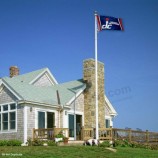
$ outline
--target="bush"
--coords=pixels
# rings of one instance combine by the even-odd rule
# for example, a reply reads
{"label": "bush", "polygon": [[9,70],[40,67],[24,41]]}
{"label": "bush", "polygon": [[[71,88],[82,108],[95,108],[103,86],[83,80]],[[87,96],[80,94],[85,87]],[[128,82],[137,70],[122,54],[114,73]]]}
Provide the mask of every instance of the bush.
{"label": "bush", "polygon": [[26,144],[28,144],[28,146],[32,146],[32,139],[30,138],[29,137]]}
{"label": "bush", "polygon": [[49,141],[44,142],[48,144],[48,146],[57,146],[57,145],[53,140],[49,140]]}
{"label": "bush", "polygon": [[120,146],[121,147],[131,147],[131,144],[127,141],[129,140],[115,140],[113,146],[114,144],[114,147]]}
{"label": "bush", "polygon": [[125,147],[125,145],[124,141],[120,140],[115,140],[114,143],[114,147],[120,146],[121,147]]}
{"label": "bush", "polygon": [[153,144],[149,147],[151,147],[151,150],[158,150],[158,144]]}
{"label": "bush", "polygon": [[19,140],[0,140],[0,146],[21,146],[22,142]]}
{"label": "bush", "polygon": [[21,146],[22,142],[19,140],[9,140],[8,142],[8,146]]}
{"label": "bush", "polygon": [[99,147],[110,147],[110,145],[109,141],[105,141],[101,143],[100,142]]}
{"label": "bush", "polygon": [[131,142],[130,147],[135,148],[139,147],[139,143],[137,142]]}
{"label": "bush", "polygon": [[57,146],[57,145],[54,140],[45,140],[45,141],[37,139],[32,140],[30,137],[27,142],[28,146],[44,146],[42,145],[47,144],[49,146]]}
{"label": "bush", "polygon": [[138,148],[149,149],[154,150],[158,150],[158,144],[148,144],[137,142],[129,142],[126,140],[115,140],[114,143],[114,147],[120,146],[121,147],[127,147]]}
{"label": "bush", "polygon": [[65,137],[62,130],[56,135],[55,134],[55,138],[64,138]]}
{"label": "bush", "polygon": [[8,140],[0,140],[0,146],[8,146]]}
{"label": "bush", "polygon": [[38,139],[35,139],[33,140],[31,145],[34,146],[43,146],[44,141],[43,143],[43,141]]}

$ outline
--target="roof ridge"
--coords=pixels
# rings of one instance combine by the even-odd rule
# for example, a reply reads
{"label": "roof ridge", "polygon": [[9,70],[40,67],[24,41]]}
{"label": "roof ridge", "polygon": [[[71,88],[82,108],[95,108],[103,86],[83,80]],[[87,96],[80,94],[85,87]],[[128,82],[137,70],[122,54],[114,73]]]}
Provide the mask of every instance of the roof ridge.
{"label": "roof ridge", "polygon": [[40,74],[49,68],[43,68],[38,70],[37,70],[23,74],[17,76],[11,77],[13,78],[8,77],[4,77],[3,79],[9,81],[15,81],[29,83],[34,79]]}
{"label": "roof ridge", "polygon": [[77,79],[69,81],[68,81],[61,83],[59,83],[60,85],[63,84],[72,82],[77,81],[79,81],[84,82],[83,78],[79,78],[81,79]]}
{"label": "roof ridge", "polygon": [[27,72],[23,74],[19,74],[18,76],[14,76],[16,77],[23,76],[21,75],[26,75],[32,73],[34,73],[40,71],[41,72],[49,68],[45,67],[45,68],[37,69],[39,70],[34,70],[30,72]]}

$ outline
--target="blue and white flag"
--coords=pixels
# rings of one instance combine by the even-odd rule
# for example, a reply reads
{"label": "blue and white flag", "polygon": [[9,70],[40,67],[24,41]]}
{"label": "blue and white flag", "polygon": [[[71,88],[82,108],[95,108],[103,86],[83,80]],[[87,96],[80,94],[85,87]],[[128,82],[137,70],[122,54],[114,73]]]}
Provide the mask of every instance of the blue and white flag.
{"label": "blue and white flag", "polygon": [[124,30],[123,27],[122,23],[122,19],[120,18],[111,17],[107,16],[101,16],[97,15],[98,29],[99,31],[104,30]]}

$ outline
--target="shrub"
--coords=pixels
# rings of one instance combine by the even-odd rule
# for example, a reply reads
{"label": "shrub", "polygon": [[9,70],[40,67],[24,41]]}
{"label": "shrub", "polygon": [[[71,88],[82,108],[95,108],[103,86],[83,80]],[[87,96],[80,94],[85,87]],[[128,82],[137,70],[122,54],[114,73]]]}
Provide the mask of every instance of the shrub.
{"label": "shrub", "polygon": [[28,146],[32,146],[32,139],[30,138],[28,138],[27,142]]}
{"label": "shrub", "polygon": [[130,145],[130,147],[135,148],[139,147],[139,143],[137,142],[131,142]]}
{"label": "shrub", "polygon": [[45,141],[37,139],[32,140],[31,138],[28,138],[27,142],[28,146],[44,146],[42,145],[47,144],[49,146],[57,146],[57,145],[54,140],[43,140]]}
{"label": "shrub", "polygon": [[34,139],[31,143],[32,146],[43,146],[43,141],[38,139]]}
{"label": "shrub", "polygon": [[114,147],[120,146],[121,147],[127,147],[138,148],[149,149],[154,150],[158,150],[158,144],[148,144],[137,142],[129,142],[126,140],[115,140],[114,143]]}
{"label": "shrub", "polygon": [[115,147],[119,146],[120,142],[119,140],[115,140],[113,144],[114,148]]}
{"label": "shrub", "polygon": [[19,140],[0,140],[0,146],[21,146],[22,142]]}
{"label": "shrub", "polygon": [[118,146],[125,147],[125,144],[123,140],[115,140],[114,142],[114,146],[117,147]]}
{"label": "shrub", "polygon": [[44,142],[48,144],[48,146],[57,146],[57,145],[53,140],[49,140],[49,141]]}
{"label": "shrub", "polygon": [[158,144],[151,144],[150,148],[151,146],[151,150],[158,150]]}
{"label": "shrub", "polygon": [[100,142],[99,147],[110,147],[110,145],[109,141],[105,141],[101,143]]}
{"label": "shrub", "polygon": [[8,146],[8,140],[0,140],[0,146]]}
{"label": "shrub", "polygon": [[65,137],[62,130],[56,135],[55,134],[55,138],[64,138]]}
{"label": "shrub", "polygon": [[129,147],[130,146],[130,142],[129,144],[128,140],[115,140],[113,146],[116,147],[118,146],[123,147]]}
{"label": "shrub", "polygon": [[8,146],[21,146],[22,142],[19,140],[9,140],[8,142]]}

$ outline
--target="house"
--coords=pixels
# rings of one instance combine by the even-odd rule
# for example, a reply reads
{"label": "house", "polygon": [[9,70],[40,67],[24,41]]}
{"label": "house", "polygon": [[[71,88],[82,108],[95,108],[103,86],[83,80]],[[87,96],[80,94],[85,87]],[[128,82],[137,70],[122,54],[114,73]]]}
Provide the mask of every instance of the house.
{"label": "house", "polygon": [[[59,84],[48,68],[45,68],[28,73],[19,75],[19,71],[18,67],[14,66],[10,67],[10,77],[4,77],[0,79],[0,139],[17,139],[22,140],[25,144],[30,136],[32,138],[33,129],[46,129],[54,127],[61,128],[69,128],[69,138],[72,140],[79,138],[78,136],[82,127],[87,128],[94,128],[95,126],[95,63],[94,59],[88,59],[83,61],[83,78],[81,79]],[[113,125],[113,119],[117,114],[114,108],[106,96],[104,90],[104,64],[98,61],[98,112],[99,128],[107,128]]]}

